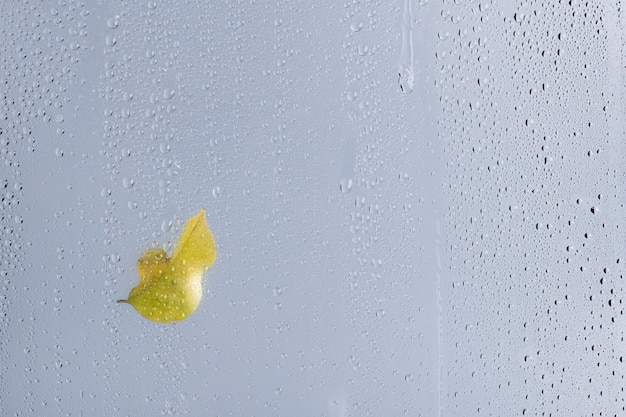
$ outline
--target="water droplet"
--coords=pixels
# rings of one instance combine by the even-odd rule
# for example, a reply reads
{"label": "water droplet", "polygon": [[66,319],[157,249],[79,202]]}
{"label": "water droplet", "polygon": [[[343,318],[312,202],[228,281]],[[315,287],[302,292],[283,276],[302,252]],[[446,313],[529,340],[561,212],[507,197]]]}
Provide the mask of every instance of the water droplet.
{"label": "water droplet", "polygon": [[174,90],[170,88],[166,88],[163,92],[163,98],[167,100],[168,100],[174,97],[175,91]]}
{"label": "water droplet", "polygon": [[340,180],[340,184],[339,187],[341,192],[344,193],[349,193],[353,186],[353,182],[352,178],[344,178]]}
{"label": "water droplet", "polygon": [[124,188],[132,188],[134,185],[134,181],[131,177],[130,179],[125,177],[123,180],[123,184]]}
{"label": "water droplet", "polygon": [[361,22],[354,22],[350,25],[350,29],[354,32],[358,32],[362,29],[363,25],[363,23]]}
{"label": "water droplet", "polygon": [[412,68],[404,67],[405,68],[400,68],[398,82],[401,92],[405,93],[409,93],[413,90],[414,84],[414,74]]}
{"label": "water droplet", "polygon": [[107,20],[107,26],[112,29],[118,28],[120,16],[118,15],[115,16],[108,19]]}

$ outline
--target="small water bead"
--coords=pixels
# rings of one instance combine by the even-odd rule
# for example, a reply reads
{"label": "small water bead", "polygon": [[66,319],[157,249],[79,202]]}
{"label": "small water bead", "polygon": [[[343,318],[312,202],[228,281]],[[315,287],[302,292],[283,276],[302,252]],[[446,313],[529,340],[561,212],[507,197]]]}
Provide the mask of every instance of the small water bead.
{"label": "small water bead", "polygon": [[133,187],[135,182],[134,181],[132,178],[126,178],[126,176],[123,180],[123,186],[128,189]]}
{"label": "small water bead", "polygon": [[339,187],[341,192],[345,194],[350,192],[353,186],[353,179],[351,178],[344,178],[340,180],[340,182]]}
{"label": "small water bead", "polygon": [[107,20],[107,26],[111,29],[116,29],[119,25],[120,16],[118,15],[115,16],[108,19]]}
{"label": "small water bead", "polygon": [[351,32],[359,32],[363,27],[363,23],[361,22],[354,22],[350,25],[350,29],[353,31]]}
{"label": "small water bead", "polygon": [[170,88],[166,88],[163,92],[163,98],[167,100],[169,100],[173,98],[175,94],[175,92],[174,90]]}

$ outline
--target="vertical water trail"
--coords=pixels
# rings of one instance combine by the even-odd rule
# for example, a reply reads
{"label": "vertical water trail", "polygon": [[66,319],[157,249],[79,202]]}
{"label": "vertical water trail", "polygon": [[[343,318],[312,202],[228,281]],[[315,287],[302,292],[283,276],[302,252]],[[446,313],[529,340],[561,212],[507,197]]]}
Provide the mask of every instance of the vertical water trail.
{"label": "vertical water trail", "polygon": [[409,93],[413,90],[414,80],[414,73],[413,28],[413,19],[411,5],[411,0],[404,0],[404,8],[401,26],[401,32],[402,40],[398,68],[399,76],[398,80],[401,91],[405,93]]}

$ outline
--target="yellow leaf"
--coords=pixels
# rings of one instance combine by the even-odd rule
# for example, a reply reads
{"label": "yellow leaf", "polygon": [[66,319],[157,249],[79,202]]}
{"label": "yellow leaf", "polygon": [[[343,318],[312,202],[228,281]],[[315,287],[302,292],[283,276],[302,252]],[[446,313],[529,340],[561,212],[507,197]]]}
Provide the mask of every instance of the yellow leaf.
{"label": "yellow leaf", "polygon": [[172,257],[168,257],[164,250],[159,248],[149,249],[142,254],[137,263],[137,267],[140,279],[139,284],[131,290],[127,300],[118,300],[118,302],[131,304],[140,314],[151,321],[160,322],[174,322],[183,320],[191,315],[199,305],[202,295],[202,274],[214,263],[216,256],[215,242],[205,220],[205,209],[202,209],[199,213],[188,221],[179,239]]}

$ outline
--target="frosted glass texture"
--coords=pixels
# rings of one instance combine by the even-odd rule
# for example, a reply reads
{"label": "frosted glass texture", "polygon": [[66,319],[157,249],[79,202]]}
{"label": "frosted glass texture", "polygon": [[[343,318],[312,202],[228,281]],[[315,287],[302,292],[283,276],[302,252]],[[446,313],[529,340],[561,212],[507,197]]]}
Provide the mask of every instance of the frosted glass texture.
{"label": "frosted glass texture", "polygon": [[[0,109],[1,200],[0,407],[2,416],[404,416],[623,415],[625,222],[624,71],[626,64],[624,7],[620,1],[503,2],[460,0],[330,1],[26,1],[4,3],[0,17],[2,105]],[[147,322],[129,306],[118,303],[138,281],[136,262],[143,250],[160,245],[170,252],[185,222],[204,207],[217,244],[217,261],[204,277],[204,298],[192,317],[175,325]]]}

